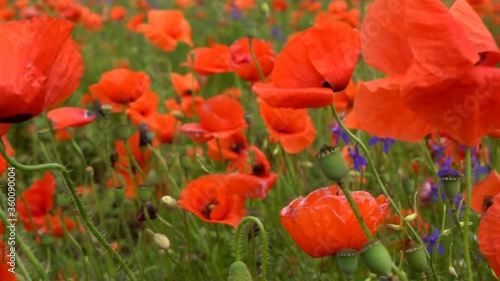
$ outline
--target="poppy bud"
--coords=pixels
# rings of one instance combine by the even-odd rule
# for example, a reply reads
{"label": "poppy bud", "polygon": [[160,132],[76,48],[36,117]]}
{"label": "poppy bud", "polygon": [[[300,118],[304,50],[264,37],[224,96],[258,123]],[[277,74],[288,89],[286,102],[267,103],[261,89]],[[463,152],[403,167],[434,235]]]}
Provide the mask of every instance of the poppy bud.
{"label": "poppy bud", "polygon": [[115,198],[118,203],[124,202],[123,201],[125,197],[125,188],[124,190],[123,186],[118,186],[116,187],[115,188]]}
{"label": "poppy bud", "polygon": [[391,229],[397,231],[402,231],[404,228],[399,225],[393,224],[387,224],[386,226]]}
{"label": "poppy bud", "polygon": [[61,207],[68,207],[71,203],[71,198],[65,195],[59,194],[57,194],[56,199],[57,205]]}
{"label": "poppy bud", "polygon": [[180,160],[180,164],[183,169],[188,170],[192,168],[192,161],[190,156],[185,154],[181,154],[179,160]]}
{"label": "poppy bud", "polygon": [[455,175],[445,175],[440,178],[443,185],[443,190],[446,196],[451,199],[455,198],[460,192],[460,177]]}
{"label": "poppy bud", "polygon": [[410,196],[414,195],[415,191],[415,182],[413,179],[409,178],[405,179],[404,179],[402,183],[403,187],[403,189],[408,196]]}
{"label": "poppy bud", "polygon": [[412,242],[405,250],[404,253],[406,254],[406,258],[409,264],[413,271],[420,273],[425,272],[428,266],[428,261],[425,253],[426,249],[420,244]]}
{"label": "poppy bud", "polygon": [[262,13],[263,13],[265,17],[269,17],[270,13],[270,9],[268,3],[263,3],[260,5],[260,9]]}
{"label": "poppy bud", "polygon": [[161,204],[166,207],[166,209],[172,210],[178,208],[178,206],[177,202],[173,197],[169,196],[163,196],[161,199]]}
{"label": "poppy bud", "polygon": [[333,146],[323,145],[320,150],[316,157],[319,163],[321,169],[327,178],[339,183],[344,179],[348,172],[348,168],[345,161],[337,146]]}
{"label": "poppy bud", "polygon": [[170,247],[170,241],[166,235],[158,233],[155,233],[153,237],[153,240],[156,245],[157,246],[161,249],[166,250]]}
{"label": "poppy bud", "polygon": [[158,177],[158,173],[154,170],[152,170],[148,172],[147,178],[147,182],[149,185],[156,186],[159,182]]}
{"label": "poppy bud", "polygon": [[409,222],[414,221],[418,217],[416,213],[414,213],[412,214],[407,216],[403,219],[405,222]]}
{"label": "poppy bud", "polygon": [[246,264],[241,261],[235,261],[231,266],[229,270],[229,276],[228,281],[251,281],[252,279],[247,267]]}
{"label": "poppy bud", "polygon": [[144,202],[148,201],[151,194],[151,193],[150,189],[148,185],[140,185],[138,189],[138,197],[140,201],[144,203]]}
{"label": "poppy bud", "polygon": [[349,276],[350,276],[356,272],[358,265],[358,256],[356,251],[352,249],[347,248],[341,250],[336,254],[339,267],[340,270],[345,274]]}
{"label": "poppy bud", "polygon": [[115,134],[116,139],[126,141],[132,136],[134,129],[133,131],[133,127],[126,125],[122,125],[117,127],[116,136]]}
{"label": "poppy bud", "polygon": [[51,134],[50,129],[46,128],[41,128],[43,129],[38,130],[38,137],[41,141],[45,142],[50,140]]}
{"label": "poppy bud", "polygon": [[391,269],[393,264],[392,259],[388,251],[384,245],[379,241],[373,241],[368,243],[360,250],[360,255],[362,259],[365,263],[371,272],[381,276],[389,277],[392,276]]}

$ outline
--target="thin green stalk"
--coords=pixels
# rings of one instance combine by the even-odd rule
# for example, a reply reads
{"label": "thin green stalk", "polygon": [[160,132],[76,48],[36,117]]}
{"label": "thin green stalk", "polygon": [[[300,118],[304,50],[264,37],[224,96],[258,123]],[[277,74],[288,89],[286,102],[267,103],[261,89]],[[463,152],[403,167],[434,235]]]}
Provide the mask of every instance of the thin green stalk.
{"label": "thin green stalk", "polygon": [[135,276],[128,266],[118,253],[115,252],[102,236],[94,225],[90,220],[80,198],[72,181],[69,173],[62,165],[55,163],[51,163],[36,165],[24,165],[19,163],[13,158],[7,154],[3,140],[0,139],[0,153],[7,162],[12,166],[20,170],[27,171],[43,171],[53,169],[58,171],[62,174],[64,179],[71,194],[82,219],[87,227],[97,239],[100,243],[116,260],[123,268],[129,278],[134,281],[136,280]]}
{"label": "thin green stalk", "polygon": [[[463,243],[466,266],[467,278],[468,281],[472,281],[473,279],[471,264],[471,258],[469,252],[469,233],[470,229],[469,225],[471,204],[471,200],[466,200],[466,207],[464,213],[464,226],[463,233],[464,245]],[[466,175],[465,173],[466,181],[466,189],[467,199],[472,198],[472,169],[471,152],[471,148],[467,146],[466,151]]]}
{"label": "thin green stalk", "polygon": [[351,195],[349,190],[341,185],[342,190],[348,202],[362,229],[369,241],[373,241],[374,239],[362,216],[361,215],[359,210],[352,196]]}
{"label": "thin green stalk", "polygon": [[243,227],[247,222],[255,223],[258,227],[261,238],[262,250],[262,272],[260,278],[263,281],[267,280],[266,277],[267,273],[268,261],[268,243],[267,238],[264,227],[262,223],[258,218],[252,216],[248,216],[244,218],[239,224],[236,230],[234,243],[235,251],[235,257],[236,261],[241,261],[241,257],[239,249],[241,234]]}
{"label": "thin green stalk", "polygon": [[408,281],[406,274],[403,271],[402,272],[400,268],[393,263],[392,266],[392,271],[398,276],[399,280],[404,281]]}
{"label": "thin green stalk", "polygon": [[[334,106],[330,105],[331,110],[335,118],[338,123],[342,128],[349,136],[352,139],[358,144],[364,152],[367,158],[369,165],[368,165],[374,174],[374,175],[379,186],[384,194],[388,199],[391,206],[396,213],[400,218],[404,218],[403,214],[402,214],[400,209],[394,201],[390,195],[382,181],[378,172],[375,167],[375,165],[370,153],[366,146],[362,143],[360,139],[347,128],[340,118]],[[415,230],[411,225],[410,222],[404,221],[405,225],[409,228],[414,237],[419,243],[419,244],[424,245],[423,241]],[[429,257],[428,253],[425,254]]]}
{"label": "thin green stalk", "polygon": [[253,49],[253,45],[252,42],[253,38],[252,36],[248,36],[249,42],[249,50],[253,61],[258,71],[260,78],[263,83],[265,82],[265,76],[260,65],[256,56]]}

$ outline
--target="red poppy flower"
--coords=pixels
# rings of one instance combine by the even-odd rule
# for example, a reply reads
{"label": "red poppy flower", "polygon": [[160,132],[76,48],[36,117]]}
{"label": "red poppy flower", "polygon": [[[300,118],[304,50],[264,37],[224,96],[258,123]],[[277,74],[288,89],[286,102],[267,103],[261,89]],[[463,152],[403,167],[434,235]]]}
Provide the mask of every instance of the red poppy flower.
{"label": "red poppy flower", "polygon": [[271,108],[266,102],[259,100],[261,115],[269,131],[269,137],[271,142],[280,142],[285,152],[292,154],[299,153],[312,144],[316,135],[314,125],[309,117],[306,109],[297,109],[297,110],[286,108]]}
{"label": "red poppy flower", "polygon": [[196,93],[200,90],[200,86],[197,79],[196,79],[192,73],[189,73],[185,75],[181,75],[176,73],[172,73],[171,75],[172,85],[173,86],[176,93],[181,96],[186,95],[191,95],[192,93]]}
{"label": "red poppy flower", "polygon": [[[356,98],[353,112],[359,128],[380,137],[387,137],[416,142],[435,128],[439,128],[461,143],[471,146],[476,145],[492,129],[500,127],[500,119],[491,117],[500,105],[499,93],[500,89],[500,70],[493,67],[500,59],[500,54],[493,38],[478,16],[464,0],[455,1],[449,12],[444,4],[437,0],[426,0],[421,2],[403,1],[395,4],[402,11],[382,18],[378,15],[395,5],[392,1],[380,0],[373,3],[370,7],[363,25],[362,37],[364,57],[367,62],[390,77],[368,82],[361,86]],[[427,15],[432,21],[421,21],[423,14]],[[374,27],[379,29],[377,36],[373,36]],[[395,53],[399,59],[394,61]],[[387,26],[400,28],[383,28]]]}
{"label": "red poppy flower", "polygon": [[[135,159],[137,163],[142,169],[146,169],[148,163],[151,156],[151,151],[147,148],[143,149],[140,145],[140,132],[136,132],[129,138],[128,142],[130,146],[132,155]],[[115,144],[115,148],[118,156],[117,161],[115,164],[115,168],[119,169],[125,172],[128,172],[129,167],[130,169],[128,155],[125,142],[117,140],[114,144]]]}
{"label": "red poppy flower", "polygon": [[191,39],[191,28],[188,21],[185,19],[182,11],[172,10],[150,10],[147,14],[149,24],[140,24],[137,28],[138,31],[144,34],[147,39],[151,41],[152,44],[166,52],[174,51],[177,45],[177,42],[183,42],[193,47],[193,43]]}
{"label": "red poppy flower", "polygon": [[[0,43],[0,60],[3,64],[0,68],[0,91],[2,95],[0,102],[0,123],[16,123],[25,121],[39,114],[46,109],[59,103],[71,95],[78,86],[83,72],[83,60],[77,45],[70,36],[74,25],[70,22],[45,16],[40,16],[29,20],[0,23],[0,37],[4,38]],[[45,42],[51,42],[50,46]]]}
{"label": "red poppy flower", "polygon": [[102,29],[104,21],[103,17],[100,14],[92,12],[89,8],[82,6],[80,8],[80,16],[79,21],[87,30],[92,31],[98,31]]}
{"label": "red poppy flower", "polygon": [[152,125],[150,125],[151,130],[154,131],[156,139],[161,143],[168,143],[172,142],[173,138],[178,135],[181,126],[181,122],[176,119],[174,115],[170,114],[161,114],[155,113],[155,123]]}
{"label": "red poppy flower", "polygon": [[[15,150],[11,147],[9,142],[6,136],[2,136],[4,137],[1,137],[3,141],[8,155],[13,156],[15,152]],[[7,161],[0,155],[0,176],[3,174],[6,169],[7,169],[8,165]]]}
{"label": "red poppy flower", "polygon": [[[364,234],[346,198],[342,195],[338,195],[339,190],[338,186],[332,186],[313,191],[306,197],[300,197],[291,202],[288,206],[282,209],[280,213],[280,218],[283,225],[292,238],[303,251],[309,255],[316,258],[332,255],[345,248],[360,250],[368,240]],[[382,221],[385,213],[389,205],[387,198],[382,195],[376,198],[364,191],[356,191],[351,194],[370,232],[374,234]]]}
{"label": "red poppy flower", "polygon": [[4,281],[17,281],[17,278],[15,274],[8,270],[12,268],[10,265],[6,264],[0,263],[0,279]]}
{"label": "red poppy flower", "polygon": [[256,83],[252,88],[255,93],[273,107],[287,107],[298,109],[311,107],[316,108],[328,106],[333,102],[333,91],[340,91],[347,87],[359,56],[360,48],[359,33],[347,24],[340,22],[328,22],[322,25],[317,25],[299,34],[287,44],[277,58],[271,76],[271,84]]}
{"label": "red poppy flower", "polygon": [[261,150],[254,146],[250,146],[249,149],[245,150],[240,157],[228,165],[228,172],[237,170],[241,173],[234,173],[229,175],[230,181],[229,189],[233,192],[245,198],[265,198],[270,190],[273,188],[278,179],[278,175],[274,173],[271,173],[271,166],[266,156]]}
{"label": "red poppy flower", "polygon": [[[231,63],[236,74],[243,79],[252,82],[260,81],[261,79],[258,69],[253,60],[250,51],[249,42],[249,38],[243,38],[236,41],[228,48],[231,56]],[[273,68],[276,55],[273,50],[271,43],[254,37],[251,42],[253,51],[264,76],[267,77],[271,72]]]}
{"label": "red poppy flower", "polygon": [[93,122],[97,115],[97,114],[91,111],[80,108],[72,107],[62,107],[50,111],[47,113],[47,117],[52,123],[54,130],[59,130],[68,128],[73,127],[81,127]]}
{"label": "red poppy flower", "polygon": [[56,189],[56,183],[54,178],[50,172],[46,172],[43,179],[40,179],[36,181],[26,190],[22,192],[23,201],[20,196],[17,201],[16,207],[19,217],[23,222],[25,226],[28,230],[33,230],[32,228],[31,221],[37,228],[43,222],[43,218],[47,215],[52,208],[54,203],[54,197]]}
{"label": "red poppy flower", "polygon": [[480,222],[478,230],[478,237],[479,247],[480,251],[487,261],[490,266],[498,277],[500,274],[500,203],[500,194],[497,194],[492,201],[492,205],[486,212],[483,216]]}
{"label": "red poppy flower", "polygon": [[106,186],[110,188],[115,188],[120,187],[125,189],[125,197],[129,199],[136,199],[138,195],[137,194],[138,188],[140,185],[145,183],[143,176],[139,173],[133,173],[133,177],[129,171],[123,169],[119,169],[113,173],[111,177],[106,182]]}
{"label": "red poppy flower", "polygon": [[[246,137],[241,131],[237,132],[226,138],[212,139],[207,142],[208,147],[207,156],[217,161],[230,160],[236,160],[244,154],[248,147],[248,143]],[[220,149],[218,148],[220,144]]]}
{"label": "red poppy flower", "polygon": [[146,15],[142,13],[139,14],[135,15],[128,21],[128,22],[126,26],[129,31],[136,32],[140,32],[139,28],[138,27],[145,22],[144,21]]}
{"label": "red poppy flower", "polygon": [[155,93],[151,91],[148,91],[136,100],[128,104],[127,105],[127,111],[126,109],[127,114],[134,125],[138,125],[141,123],[148,123],[148,124],[156,122],[156,118],[159,96]]}
{"label": "red poppy flower", "polygon": [[169,111],[175,115],[183,115],[187,117],[198,116],[200,112],[205,101],[203,97],[197,96],[194,97],[189,95],[185,95],[179,98],[165,100],[164,105]]}
{"label": "red poppy flower", "polygon": [[500,193],[500,175],[493,169],[487,177],[481,181],[475,184],[472,191],[472,195],[471,208],[479,213],[484,214],[493,203],[493,199],[496,195]]}
{"label": "red poppy flower", "polygon": [[206,175],[192,181],[182,190],[178,204],[188,211],[195,214],[201,219],[208,222],[217,223],[222,223],[237,227],[242,218],[246,216],[246,212],[244,207],[245,201],[243,198],[228,190],[229,178],[223,175]]}
{"label": "red poppy flower", "polygon": [[107,104],[112,105],[114,111],[118,111],[122,110],[122,105],[135,101],[148,91],[151,83],[149,76],[145,73],[141,72],[134,72],[127,69],[124,68],[120,69],[114,69],[103,74],[100,81],[96,84],[91,85],[89,89],[94,98],[98,98],[102,104]]}
{"label": "red poppy flower", "polygon": [[112,21],[118,21],[123,19],[126,15],[126,11],[125,7],[121,6],[113,6],[110,10],[108,18]]}
{"label": "red poppy flower", "polygon": [[186,134],[195,141],[203,142],[207,141],[213,137],[220,138],[228,137],[246,127],[248,126],[244,118],[244,109],[238,101],[226,95],[218,95],[207,100],[202,107],[200,114],[200,123],[193,123],[185,124],[181,127],[181,131]]}
{"label": "red poppy flower", "polygon": [[[201,75],[210,75],[219,73],[232,72],[231,57],[228,46],[220,44],[214,44],[209,47],[203,47],[197,48],[193,50],[188,54],[187,58],[187,62],[182,64],[184,66],[191,67],[197,73]],[[194,57],[194,60],[191,58]]]}

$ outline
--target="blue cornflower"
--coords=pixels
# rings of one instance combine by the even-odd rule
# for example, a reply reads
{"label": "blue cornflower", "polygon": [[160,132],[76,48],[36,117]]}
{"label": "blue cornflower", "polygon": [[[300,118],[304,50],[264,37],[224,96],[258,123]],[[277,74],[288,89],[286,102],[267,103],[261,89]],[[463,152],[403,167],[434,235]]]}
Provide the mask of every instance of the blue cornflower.
{"label": "blue cornflower", "polygon": [[383,150],[386,155],[391,147],[389,146],[395,143],[395,140],[390,138],[381,138],[374,136],[369,140],[368,145],[373,145],[379,142],[382,142],[383,144]]}
{"label": "blue cornflower", "polygon": [[278,25],[273,25],[272,29],[271,34],[273,38],[277,38],[281,43],[284,43],[286,39],[283,33],[279,27]]}
{"label": "blue cornflower", "polygon": [[457,171],[451,168],[451,157],[447,157],[446,161],[445,162],[441,167],[437,174],[439,178],[447,175],[460,176],[460,173]]}
{"label": "blue cornflower", "polygon": [[244,23],[246,22],[246,18],[244,17],[242,12],[236,5],[232,5],[230,10],[230,14],[232,19],[237,21],[238,20],[239,20]]}
{"label": "blue cornflower", "polygon": [[339,140],[341,137],[345,144],[349,144],[349,138],[348,134],[342,129],[342,127],[338,124],[334,126],[329,126],[330,130],[332,133],[332,134],[336,136],[336,145],[338,145]]}
{"label": "blue cornflower", "polygon": [[348,149],[348,153],[349,155],[352,159],[354,164],[354,168],[358,171],[360,171],[361,167],[364,166],[368,166],[368,163],[366,158],[359,154],[359,149],[357,145],[356,145],[354,150],[352,150],[349,146]]}
{"label": "blue cornflower", "polygon": [[436,156],[436,161],[438,162],[442,161],[441,160],[444,156],[444,149],[441,145],[436,143],[431,145],[432,150]]}
{"label": "blue cornflower", "polygon": [[476,148],[473,148],[471,152],[471,156],[473,171],[474,180],[475,182],[479,180],[479,174],[488,174],[489,172],[487,167],[483,166],[480,165],[480,163],[477,158],[476,153]]}
{"label": "blue cornflower", "polygon": [[[440,231],[439,230],[435,230],[432,234],[430,234],[422,239],[424,243],[427,243],[427,250],[429,253],[429,255],[432,251],[432,250],[437,243],[440,235]],[[443,253],[444,255],[444,249],[442,245],[438,244],[437,247],[438,253],[442,255]]]}

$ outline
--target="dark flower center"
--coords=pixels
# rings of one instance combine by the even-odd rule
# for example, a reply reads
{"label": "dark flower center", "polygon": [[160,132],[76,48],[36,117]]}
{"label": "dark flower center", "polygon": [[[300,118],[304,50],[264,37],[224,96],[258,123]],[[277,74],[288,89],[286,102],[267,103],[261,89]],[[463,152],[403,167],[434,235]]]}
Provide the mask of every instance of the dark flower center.
{"label": "dark flower center", "polygon": [[208,219],[210,219],[210,216],[213,209],[217,206],[219,202],[216,200],[212,200],[207,203],[204,208],[201,212],[204,217]]}
{"label": "dark flower center", "polygon": [[25,113],[23,114],[18,114],[13,116],[1,117],[0,118],[0,123],[20,123],[28,120],[32,118],[34,116],[31,114]]}
{"label": "dark flower center", "polygon": [[261,164],[256,164],[252,166],[252,174],[258,176],[265,176],[265,166]]}
{"label": "dark flower center", "polygon": [[245,144],[240,142],[241,143],[234,143],[230,146],[230,150],[235,153],[240,154],[245,147]]}
{"label": "dark flower center", "polygon": [[493,197],[491,196],[485,196],[483,199],[482,209],[485,213],[493,204],[493,199],[492,201]]}

